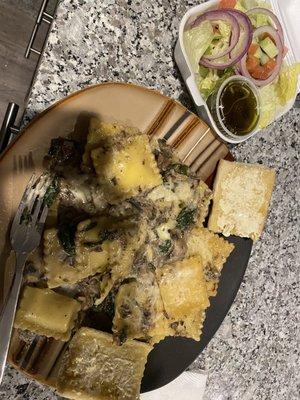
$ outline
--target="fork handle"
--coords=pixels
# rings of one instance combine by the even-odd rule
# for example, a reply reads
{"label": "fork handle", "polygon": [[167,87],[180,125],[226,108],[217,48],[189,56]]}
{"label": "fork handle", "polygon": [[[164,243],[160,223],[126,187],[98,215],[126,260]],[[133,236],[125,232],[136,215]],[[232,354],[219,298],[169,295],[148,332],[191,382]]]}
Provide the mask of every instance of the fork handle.
{"label": "fork handle", "polygon": [[2,381],[7,358],[13,326],[16,311],[18,300],[20,290],[22,282],[24,268],[27,257],[27,254],[20,253],[16,253],[16,265],[14,279],[10,290],[7,295],[5,304],[3,308],[0,320],[0,385]]}

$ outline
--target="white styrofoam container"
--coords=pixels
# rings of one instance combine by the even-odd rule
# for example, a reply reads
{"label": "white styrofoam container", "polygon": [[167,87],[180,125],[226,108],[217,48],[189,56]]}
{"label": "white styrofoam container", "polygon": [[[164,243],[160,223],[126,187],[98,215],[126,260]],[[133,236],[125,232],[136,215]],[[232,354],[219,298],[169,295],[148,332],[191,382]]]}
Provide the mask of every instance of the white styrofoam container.
{"label": "white styrofoam container", "polygon": [[[187,87],[193,99],[199,116],[212,127],[215,132],[225,141],[232,143],[240,143],[248,139],[257,133],[259,129],[244,137],[240,137],[232,138],[221,132],[218,128],[205,101],[202,97],[198,89],[196,82],[196,78],[186,53],[183,42],[183,35],[186,24],[189,20],[206,11],[217,8],[219,0],[211,0],[196,6],[188,10],[186,14],[182,18],[179,29],[179,38],[176,44],[174,52],[175,60]],[[283,27],[285,39],[285,44],[289,50],[284,62],[289,65],[300,61],[300,0],[270,0],[273,11],[279,19]],[[277,111],[276,120],[280,117],[293,107],[295,97],[284,107]],[[297,92],[300,93],[300,79],[299,79]]]}

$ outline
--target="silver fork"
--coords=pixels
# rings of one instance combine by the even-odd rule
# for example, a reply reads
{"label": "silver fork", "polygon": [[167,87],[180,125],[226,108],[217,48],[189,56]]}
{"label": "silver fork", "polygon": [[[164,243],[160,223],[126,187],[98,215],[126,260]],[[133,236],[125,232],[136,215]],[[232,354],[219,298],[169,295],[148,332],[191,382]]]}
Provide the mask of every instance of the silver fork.
{"label": "silver fork", "polygon": [[4,372],[16,310],[20,290],[22,281],[25,263],[28,256],[40,243],[43,226],[47,216],[48,211],[48,207],[44,204],[43,199],[50,182],[50,178],[44,176],[37,179],[33,174],[26,188],[11,227],[10,236],[11,244],[16,256],[16,260],[15,271],[13,281],[1,314],[0,323],[0,384],[1,384]]}

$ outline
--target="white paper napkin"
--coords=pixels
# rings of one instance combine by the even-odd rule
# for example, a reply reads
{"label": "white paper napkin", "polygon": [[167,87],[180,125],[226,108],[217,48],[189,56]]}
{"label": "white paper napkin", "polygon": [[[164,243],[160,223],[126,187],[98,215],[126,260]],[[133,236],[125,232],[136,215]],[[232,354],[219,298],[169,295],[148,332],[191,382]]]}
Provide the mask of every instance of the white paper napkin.
{"label": "white paper napkin", "polygon": [[184,372],[177,378],[170,383],[156,390],[142,394],[140,395],[141,400],[202,400],[204,393],[207,379],[207,375],[203,373],[188,372]]}

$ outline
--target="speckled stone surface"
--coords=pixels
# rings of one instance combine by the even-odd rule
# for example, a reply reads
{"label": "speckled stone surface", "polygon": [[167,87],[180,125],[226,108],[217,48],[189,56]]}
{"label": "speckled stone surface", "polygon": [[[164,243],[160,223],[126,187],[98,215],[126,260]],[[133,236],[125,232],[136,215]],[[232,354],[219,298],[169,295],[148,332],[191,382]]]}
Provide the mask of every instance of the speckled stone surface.
{"label": "speckled stone surface", "polygon": [[[234,148],[233,153],[239,161],[260,162],[277,170],[277,180],[267,224],[261,240],[255,245],[244,280],[234,303],[223,324],[204,352],[190,368],[194,370],[206,370],[208,378],[205,400],[298,400],[300,391],[299,370],[300,355],[299,340],[299,258],[299,189],[300,185],[299,150],[300,110],[292,109],[289,113],[252,139]],[[70,93],[91,84],[110,80],[129,81],[156,88],[165,94],[181,101],[188,107],[192,106],[173,60],[173,51],[178,31],[179,21],[189,7],[200,2],[183,0],[126,1],[122,0],[63,0],[60,5],[28,104],[26,121],[57,100]],[[37,400],[56,399],[56,395],[50,390],[30,381],[9,367],[4,378],[4,385],[0,387],[0,398],[8,400],[23,399]]]}

